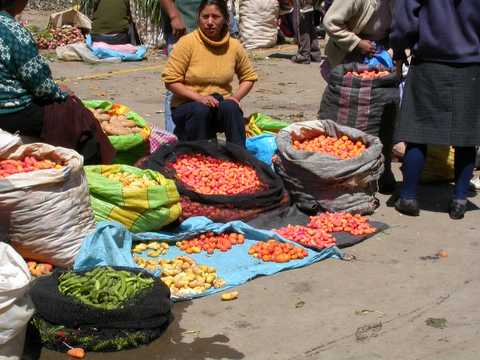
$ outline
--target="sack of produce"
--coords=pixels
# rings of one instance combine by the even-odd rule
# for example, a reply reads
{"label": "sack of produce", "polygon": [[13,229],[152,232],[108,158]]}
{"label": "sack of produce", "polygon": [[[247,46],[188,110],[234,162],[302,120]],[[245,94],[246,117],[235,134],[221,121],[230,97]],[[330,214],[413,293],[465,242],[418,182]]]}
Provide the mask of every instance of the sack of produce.
{"label": "sack of produce", "polygon": [[364,214],[372,214],[379,204],[375,196],[377,189],[377,182],[384,169],[382,151],[382,145],[379,139],[355,129],[339,125],[330,120],[316,120],[311,121],[295,123],[280,131],[277,137],[278,155],[274,161],[275,168],[282,177],[294,201],[300,209],[306,212],[313,213],[320,211],[329,211],[336,212],[341,211]]}
{"label": "sack of produce", "polygon": [[175,185],[175,182],[152,170],[144,170],[126,165],[100,165],[98,166],[86,166],[85,169],[90,193],[92,208],[97,221],[112,220],[120,222],[133,232],[143,232],[157,230],[177,219],[181,215],[180,197]]}
{"label": "sack of produce", "polygon": [[95,351],[118,351],[148,343],[160,335],[172,320],[170,294],[168,287],[156,277],[142,270],[117,267],[97,267],[81,272],[55,272],[50,276],[37,279],[34,283],[30,292],[37,314],[33,322],[40,333],[44,345],[52,350],[65,351],[72,347],[81,347],[86,350]]}
{"label": "sack of produce", "polygon": [[222,222],[251,219],[260,213],[276,208],[287,205],[289,200],[281,180],[268,165],[258,160],[242,148],[233,144],[221,144],[205,141],[181,142],[161,149],[150,156],[145,166],[149,168],[160,172],[170,179],[174,179],[181,196],[182,213],[181,220],[194,216],[206,216],[212,220]]}
{"label": "sack of produce", "polygon": [[18,360],[22,358],[27,325],[34,312],[33,305],[28,294],[31,278],[27,265],[23,259],[12,247],[7,244],[0,242],[0,272],[1,276],[0,289],[0,359]]}
{"label": "sack of produce", "polygon": [[72,265],[75,257],[86,235],[95,231],[95,223],[90,204],[87,184],[83,168],[83,158],[73,150],[39,143],[11,147],[0,152],[0,241],[9,243],[25,258],[64,267]]}
{"label": "sack of produce", "polygon": [[270,116],[259,113],[255,113],[250,116],[248,124],[246,126],[246,133],[247,137],[251,137],[260,135],[265,134],[276,134],[282,129],[288,126],[290,124],[283,121],[274,119]]}
{"label": "sack of produce", "polygon": [[117,152],[117,156],[114,160],[114,163],[121,164],[133,165],[136,160],[149,153],[149,137],[151,131],[146,121],[138,114],[129,110],[126,106],[102,100],[87,100],[83,102],[86,107],[91,110],[94,115],[101,124],[103,130],[108,136],[110,141]]}
{"label": "sack of produce", "polygon": [[251,49],[269,47],[273,47],[277,42],[277,22],[279,11],[279,4],[277,0],[241,0],[239,4],[239,28],[242,42],[246,49]]}
{"label": "sack of produce", "polygon": [[400,100],[397,77],[394,69],[389,69],[379,65],[365,65],[356,63],[338,65],[334,68],[330,76],[328,86],[323,95],[318,115],[320,119],[330,119],[339,124],[358,129],[370,135],[380,137],[380,130],[384,121],[391,121],[394,117],[396,108]]}

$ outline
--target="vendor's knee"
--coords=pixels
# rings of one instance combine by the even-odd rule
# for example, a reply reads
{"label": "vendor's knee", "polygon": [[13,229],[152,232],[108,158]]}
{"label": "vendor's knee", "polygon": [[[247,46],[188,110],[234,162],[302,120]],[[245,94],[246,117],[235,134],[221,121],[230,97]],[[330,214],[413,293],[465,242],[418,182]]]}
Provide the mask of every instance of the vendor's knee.
{"label": "vendor's knee", "polygon": [[199,102],[194,102],[192,105],[192,112],[194,117],[196,118],[207,119],[209,118],[211,113],[211,109],[206,105],[203,104]]}
{"label": "vendor's knee", "polygon": [[240,107],[235,101],[231,100],[225,100],[220,103],[219,108],[223,113],[240,113],[242,112]]}

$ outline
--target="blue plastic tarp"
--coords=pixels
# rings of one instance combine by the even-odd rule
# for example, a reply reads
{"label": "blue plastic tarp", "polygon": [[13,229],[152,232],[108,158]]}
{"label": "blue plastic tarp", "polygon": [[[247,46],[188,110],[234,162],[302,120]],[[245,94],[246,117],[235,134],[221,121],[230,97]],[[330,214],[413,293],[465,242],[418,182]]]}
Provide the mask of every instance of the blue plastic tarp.
{"label": "blue plastic tarp", "polygon": [[[114,222],[102,222],[97,225],[96,232],[87,237],[83,243],[74,265],[74,270],[82,270],[97,266],[122,266],[136,268],[138,267],[134,261],[131,252],[133,241],[152,240],[169,242],[172,246],[162,258],[171,259],[186,254],[174,245],[176,241],[187,239],[197,234],[209,231],[216,233],[235,232],[244,234],[246,239],[245,244],[233,246],[231,250],[225,253],[217,251],[211,255],[204,253],[188,255],[198,263],[216,267],[217,275],[226,281],[226,286],[219,289],[212,288],[203,293],[176,300],[184,300],[204,296],[240,285],[256,277],[272,275],[281,271],[303,267],[325,259],[333,257],[341,258],[341,251],[335,247],[325,249],[320,252],[305,248],[309,255],[303,259],[291,261],[287,263],[264,262],[248,254],[248,249],[258,241],[264,241],[272,238],[286,242],[292,242],[272,232],[256,229],[240,221],[236,221],[225,224],[215,223],[204,217],[195,217],[187,220],[180,225],[175,232],[156,232],[135,234],[131,233],[121,224]],[[144,253],[139,255],[148,258]],[[155,275],[159,276],[158,271]]]}
{"label": "blue plastic tarp", "polygon": [[256,136],[246,139],[246,149],[259,160],[269,165],[272,165],[272,157],[277,150],[276,137],[271,134],[264,134]]}
{"label": "blue plastic tarp", "polygon": [[101,59],[112,58],[119,58],[123,61],[140,61],[144,59],[148,49],[144,46],[137,46],[137,50],[136,53],[126,53],[98,47],[93,47],[93,41],[91,35],[86,35],[86,44],[88,48],[92,51],[95,56]]}

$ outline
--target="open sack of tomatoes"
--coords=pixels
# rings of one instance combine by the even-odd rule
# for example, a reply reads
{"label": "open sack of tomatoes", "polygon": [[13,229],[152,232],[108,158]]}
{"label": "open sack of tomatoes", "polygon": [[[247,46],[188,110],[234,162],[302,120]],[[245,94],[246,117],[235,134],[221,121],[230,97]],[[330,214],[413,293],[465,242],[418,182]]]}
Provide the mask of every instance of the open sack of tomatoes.
{"label": "open sack of tomatoes", "polygon": [[109,139],[113,146],[117,151],[117,156],[114,160],[114,163],[132,165],[139,159],[149,153],[149,149],[150,145],[148,140],[151,132],[150,128],[146,121],[138,114],[132,111],[124,105],[102,100],[84,100],[83,103],[92,113],[99,122],[104,132],[108,135]]}
{"label": "open sack of tomatoes", "polygon": [[10,243],[24,258],[61,267],[71,266],[85,236],[96,229],[90,204],[87,185],[83,168],[83,158],[76,152],[72,150],[40,143],[24,145],[14,136],[0,131],[0,140],[11,139],[8,146],[0,145],[0,241]]}
{"label": "open sack of tomatoes", "polygon": [[47,49],[52,50],[58,47],[80,42],[84,42],[85,38],[83,34],[81,29],[69,25],[65,25],[58,28],[50,27],[38,32],[34,32],[33,35],[38,45],[39,49]]}
{"label": "open sack of tomatoes", "polygon": [[165,177],[158,172],[150,170],[144,170],[126,165],[98,165],[94,166],[85,166],[85,171],[87,178],[90,193],[92,208],[97,221],[117,221],[133,232],[144,232],[158,230],[176,220],[181,215],[180,197],[174,181]]}
{"label": "open sack of tomatoes", "polygon": [[289,200],[280,177],[269,167],[255,158],[245,150],[233,144],[221,144],[205,141],[199,142],[182,142],[162,148],[150,156],[145,165],[146,167],[160,172],[169,178],[174,179],[181,196],[182,214],[181,219],[197,216],[205,216],[214,221],[223,222],[234,220],[248,220],[264,212],[287,205]]}
{"label": "open sack of tomatoes", "polygon": [[380,128],[393,121],[398,103],[400,99],[398,81],[395,69],[386,68],[381,65],[365,65],[357,63],[339,65],[333,69],[329,79],[329,83],[323,95],[319,111],[319,119],[332,119],[337,123],[355,128],[374,136],[380,136]]}
{"label": "open sack of tomatoes", "polygon": [[282,178],[293,200],[300,209],[308,213],[316,213],[320,211],[330,211],[334,212],[343,211],[354,213],[372,214],[379,204],[375,196],[378,180],[384,169],[382,151],[382,144],[378,138],[352,128],[339,125],[329,119],[295,123],[281,130],[277,137],[278,154],[273,161],[276,171]]}
{"label": "open sack of tomatoes", "polygon": [[32,286],[30,294],[36,310],[32,323],[39,330],[44,347],[58,351],[66,352],[74,348],[81,348],[88,351],[119,351],[149,343],[161,335],[172,319],[171,313],[170,292],[167,286],[156,277],[144,271],[118,267],[97,267],[81,272],[68,271],[64,272],[56,271],[51,275],[36,279]]}

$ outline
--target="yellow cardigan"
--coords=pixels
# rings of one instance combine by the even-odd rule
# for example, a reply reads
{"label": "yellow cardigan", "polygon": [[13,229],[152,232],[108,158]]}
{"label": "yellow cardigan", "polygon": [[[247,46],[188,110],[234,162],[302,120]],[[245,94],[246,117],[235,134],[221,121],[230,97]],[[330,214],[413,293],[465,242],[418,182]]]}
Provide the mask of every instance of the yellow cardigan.
{"label": "yellow cardigan", "polygon": [[[232,83],[235,73],[240,81],[257,81],[257,76],[245,50],[238,40],[231,38],[228,33],[222,40],[216,42],[209,39],[198,29],[193,32],[181,38],[175,46],[172,53],[162,74],[162,78],[165,83],[172,83],[181,82],[192,90],[202,95],[209,95],[215,93],[225,96],[232,96]],[[174,95],[172,102],[172,108],[191,100]]]}

